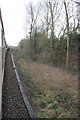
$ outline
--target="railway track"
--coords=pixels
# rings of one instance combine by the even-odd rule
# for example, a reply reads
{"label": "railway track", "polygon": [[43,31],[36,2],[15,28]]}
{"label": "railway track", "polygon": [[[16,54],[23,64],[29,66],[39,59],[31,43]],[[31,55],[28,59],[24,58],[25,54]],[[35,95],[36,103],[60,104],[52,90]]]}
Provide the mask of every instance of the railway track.
{"label": "railway track", "polygon": [[6,59],[5,70],[3,83],[2,102],[2,119],[8,118],[10,119],[15,118],[13,119],[18,119],[22,118],[20,119],[36,118],[36,117],[30,104],[28,100],[22,85],[18,75],[14,61],[13,56],[10,50],[7,54]]}

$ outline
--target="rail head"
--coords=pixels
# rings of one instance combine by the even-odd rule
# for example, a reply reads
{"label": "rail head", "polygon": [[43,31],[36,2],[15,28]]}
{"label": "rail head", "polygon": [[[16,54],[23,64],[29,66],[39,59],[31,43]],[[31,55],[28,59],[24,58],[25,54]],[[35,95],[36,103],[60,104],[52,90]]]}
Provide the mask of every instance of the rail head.
{"label": "rail head", "polygon": [[11,53],[11,57],[13,65],[13,70],[14,68],[15,73],[18,83],[21,95],[24,101],[24,103],[26,107],[28,112],[31,119],[36,118],[36,116],[30,103],[29,102],[29,101],[25,92],[21,81],[18,73],[16,67],[13,56],[12,51]]}

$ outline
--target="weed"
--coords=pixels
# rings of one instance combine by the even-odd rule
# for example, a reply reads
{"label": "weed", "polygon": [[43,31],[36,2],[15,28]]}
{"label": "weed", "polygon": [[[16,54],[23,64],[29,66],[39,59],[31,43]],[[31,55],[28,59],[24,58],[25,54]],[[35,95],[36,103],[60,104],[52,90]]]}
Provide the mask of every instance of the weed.
{"label": "weed", "polygon": [[43,112],[40,112],[36,113],[37,117],[40,118],[49,118],[47,114],[48,113]]}
{"label": "weed", "polygon": [[[33,94],[34,95],[30,97],[34,98],[32,100],[33,104],[34,102],[35,107],[39,112],[36,113],[38,118],[48,118],[52,117],[55,118],[59,117],[59,118],[63,117],[66,118],[70,117],[75,118],[73,117],[77,116],[77,108],[80,108],[80,104],[77,104],[76,100],[77,98],[77,83],[76,76],[73,76],[67,73],[65,73],[61,70],[57,68],[52,67],[50,66],[35,62],[30,62],[32,63],[27,62],[23,59],[19,60],[17,61],[19,61],[18,64],[20,65],[20,69],[24,75],[25,77],[24,79],[26,83],[26,87],[28,84],[28,86]],[[75,96],[75,98],[72,97]],[[73,114],[74,112],[74,116]]]}
{"label": "weed", "polygon": [[40,100],[47,105],[51,104],[52,100],[48,99],[43,96],[42,97],[41,95]]}

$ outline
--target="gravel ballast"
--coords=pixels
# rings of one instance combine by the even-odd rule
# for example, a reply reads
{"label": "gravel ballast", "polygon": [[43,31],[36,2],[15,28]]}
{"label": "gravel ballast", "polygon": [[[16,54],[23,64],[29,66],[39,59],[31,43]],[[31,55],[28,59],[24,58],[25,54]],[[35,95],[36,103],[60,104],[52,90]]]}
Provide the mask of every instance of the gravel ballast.
{"label": "gravel ballast", "polygon": [[5,118],[14,118],[16,119],[19,118],[17,119],[21,118],[21,119],[25,118],[29,118],[29,116],[26,108],[21,95],[18,84],[16,78],[14,70],[12,64],[11,56],[10,51],[7,53],[6,59],[5,70],[4,77],[3,86],[2,101],[2,116],[3,120]]}

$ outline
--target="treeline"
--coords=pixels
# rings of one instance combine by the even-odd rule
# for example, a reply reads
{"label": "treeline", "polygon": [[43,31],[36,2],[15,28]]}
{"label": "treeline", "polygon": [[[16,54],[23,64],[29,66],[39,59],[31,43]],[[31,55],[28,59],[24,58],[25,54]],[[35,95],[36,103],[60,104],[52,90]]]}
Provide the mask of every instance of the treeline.
{"label": "treeline", "polygon": [[74,8],[76,6],[76,2],[74,5],[73,1],[66,2],[68,1],[64,0],[61,0],[63,1],[57,0],[52,1],[50,0],[46,0],[48,1],[41,2],[36,7],[31,3],[26,7],[26,11],[27,15],[26,19],[27,19],[26,25],[27,25],[26,35],[25,39],[21,40],[20,44],[19,42],[19,47],[21,51],[21,52],[26,58],[27,59],[44,63],[60,67],[66,68],[67,70],[71,69],[76,71],[78,66],[78,33],[77,35],[78,22]]}

